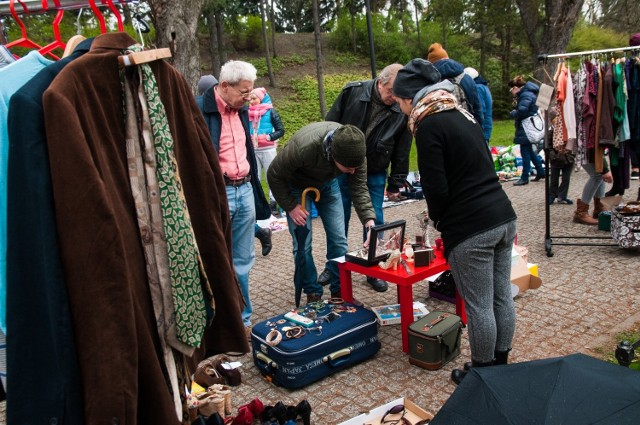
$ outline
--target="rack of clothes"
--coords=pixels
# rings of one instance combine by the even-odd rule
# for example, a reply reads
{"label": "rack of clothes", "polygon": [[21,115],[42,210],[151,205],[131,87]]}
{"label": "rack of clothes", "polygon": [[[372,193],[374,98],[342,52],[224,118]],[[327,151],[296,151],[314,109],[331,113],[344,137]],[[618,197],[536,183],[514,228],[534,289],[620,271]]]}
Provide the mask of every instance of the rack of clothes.
{"label": "rack of clothes", "polygon": [[[551,233],[550,204],[550,153],[572,152],[577,167],[588,161],[594,164],[596,172],[603,172],[605,148],[609,150],[609,156],[617,169],[619,182],[628,188],[630,143],[640,143],[640,62],[638,45],[617,48],[554,54],[540,54],[537,59],[543,64],[548,84],[554,86],[552,105],[545,115],[545,128],[554,130],[546,133],[544,142],[546,171],[545,176],[545,248],[547,256],[553,256],[553,245],[576,246],[618,246],[611,242],[611,236],[557,235]],[[573,74],[564,60],[572,57],[578,57],[582,59],[578,69]],[[547,69],[549,59],[560,59],[552,78]],[[554,243],[554,238],[568,241]],[[622,57],[613,56],[621,53]],[[550,115],[555,116],[550,122]]]}
{"label": "rack of clothes", "polygon": [[[36,47],[0,69],[0,220],[0,328],[6,337],[6,375],[7,423],[66,423],[189,424],[185,389],[191,387],[191,376],[200,360],[218,353],[249,351],[241,316],[244,301],[232,266],[230,224],[225,183],[210,135],[189,84],[168,61],[164,49],[145,50],[128,33],[106,31],[99,36],[81,41],[69,55],[59,60],[46,59]],[[64,1],[47,4],[48,11],[58,13]],[[97,1],[73,2],[79,8]],[[102,1],[103,8],[114,2]]]}

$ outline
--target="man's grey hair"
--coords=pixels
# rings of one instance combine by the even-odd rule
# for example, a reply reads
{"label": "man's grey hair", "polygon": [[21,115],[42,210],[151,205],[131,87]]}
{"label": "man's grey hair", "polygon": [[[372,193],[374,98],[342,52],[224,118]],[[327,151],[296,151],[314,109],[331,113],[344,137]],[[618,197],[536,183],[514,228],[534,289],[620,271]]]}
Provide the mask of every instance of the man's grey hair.
{"label": "man's grey hair", "polygon": [[257,70],[253,65],[247,62],[230,60],[221,67],[219,78],[220,82],[225,81],[232,85],[237,84],[245,80],[254,82],[257,78]]}
{"label": "man's grey hair", "polygon": [[398,63],[394,63],[385,67],[381,72],[378,78],[382,85],[384,85],[391,80],[394,79],[398,71],[403,68],[403,65]]}

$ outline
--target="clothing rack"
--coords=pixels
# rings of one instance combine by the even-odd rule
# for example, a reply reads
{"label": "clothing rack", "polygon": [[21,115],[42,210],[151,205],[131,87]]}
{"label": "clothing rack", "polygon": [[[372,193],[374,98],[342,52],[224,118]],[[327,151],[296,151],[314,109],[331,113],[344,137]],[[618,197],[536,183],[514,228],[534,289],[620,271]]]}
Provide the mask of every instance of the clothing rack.
{"label": "clothing rack", "polygon": [[[549,196],[550,186],[550,163],[549,159],[551,150],[553,146],[552,134],[551,136],[547,130],[544,140],[545,162],[545,249],[548,257],[553,257],[553,238],[559,239],[578,240],[611,240],[611,236],[587,236],[551,235],[550,210]],[[640,50],[640,46],[625,47],[604,49],[565,53],[551,54],[542,54],[538,55],[538,60],[543,63],[543,67],[546,67],[548,59],[557,58],[565,58],[579,56],[588,56],[608,53],[621,52],[636,50]],[[618,246],[617,244],[600,242],[556,242],[555,245],[570,246]],[[545,114],[545,128],[549,129],[549,113]],[[545,72],[547,80],[551,77]],[[549,85],[554,85],[552,80]]]}

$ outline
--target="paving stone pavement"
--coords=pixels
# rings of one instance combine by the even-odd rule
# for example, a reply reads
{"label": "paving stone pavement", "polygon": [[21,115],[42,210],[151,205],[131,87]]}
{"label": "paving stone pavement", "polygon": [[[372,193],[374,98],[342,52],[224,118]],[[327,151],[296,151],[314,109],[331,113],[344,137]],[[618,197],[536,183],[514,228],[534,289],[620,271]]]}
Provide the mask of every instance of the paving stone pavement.
{"label": "paving stone pavement", "polygon": [[[639,251],[608,247],[580,246],[553,246],[554,257],[547,257],[544,245],[545,226],[544,182],[531,182],[528,186],[515,187],[508,181],[503,187],[513,203],[518,216],[517,226],[519,243],[528,248],[530,261],[539,264],[539,272],[544,284],[538,289],[525,292],[516,297],[517,325],[511,360],[517,362],[567,355],[576,352],[594,355],[591,349],[605,343],[609,337],[640,319],[640,284],[638,277]],[[462,366],[470,357],[466,329],[463,334],[461,355],[441,370],[428,371],[409,364],[407,355],[401,351],[400,325],[379,327],[379,337],[383,347],[373,358],[298,390],[287,390],[267,382],[254,365],[250,354],[235,358],[244,364],[241,368],[243,383],[231,390],[234,409],[258,397],[267,405],[282,401],[286,404],[295,404],[306,398],[312,406],[312,423],[318,425],[337,424],[370,409],[400,397],[406,397],[432,413],[436,413],[456,388],[449,378],[451,370]],[[273,233],[274,250],[266,257],[260,256],[260,246],[256,239],[257,256],[250,283],[254,311],[253,322],[257,323],[291,309],[294,305],[292,245],[288,230]],[[551,235],[584,236],[607,235],[593,226],[575,224],[571,220],[575,205],[551,205]],[[393,284],[386,293],[374,292],[360,275],[354,275],[354,296],[369,306],[396,303],[396,290]],[[423,200],[385,209],[385,221],[406,219],[408,236],[419,232],[415,215],[427,206]],[[454,311],[453,305],[427,297],[428,285],[423,281],[413,286],[414,299],[423,301],[430,310],[442,309]],[[326,242],[320,219],[314,221],[314,255],[317,268],[322,271]],[[582,171],[573,175],[569,197],[575,200],[580,194],[587,175]],[[353,213],[348,245],[354,250],[359,244],[361,235]],[[624,200],[634,200],[638,190],[638,181],[634,181]],[[3,406],[3,402],[0,406],[0,423],[4,423]]]}
{"label": "paving stone pavement", "polygon": [[[526,291],[516,297],[517,327],[511,360],[517,362],[567,355],[578,352],[594,355],[591,349],[605,343],[608,338],[640,318],[640,283],[637,277],[640,250],[625,250],[617,247],[571,246],[553,246],[553,257],[547,257],[544,244],[545,230],[544,180],[516,188],[508,181],[503,186],[511,200],[518,216],[517,226],[519,243],[528,248],[530,262],[538,263],[543,284],[539,289]],[[407,355],[401,351],[400,324],[378,328],[382,349],[372,359],[298,390],[289,390],[274,386],[261,377],[249,354],[242,357],[243,384],[233,390],[234,404],[239,406],[258,396],[267,405],[281,400],[286,404],[293,404],[307,398],[313,408],[312,423],[320,425],[335,424],[399,397],[409,398],[428,411],[436,413],[456,388],[449,378],[451,370],[470,360],[467,331],[463,331],[462,352],[457,359],[438,371],[428,371],[409,364]],[[273,233],[273,251],[266,257],[258,256],[251,277],[251,295],[254,308],[254,324],[280,314],[293,306],[293,262],[291,238],[287,230]],[[575,206],[552,204],[550,208],[551,236],[606,236],[607,232],[571,222]],[[354,296],[369,306],[392,304],[396,299],[395,285],[390,284],[388,292],[378,293],[369,288],[363,276],[354,274]],[[384,209],[385,221],[407,220],[407,236],[419,233],[415,215],[427,206],[423,200]],[[413,286],[414,299],[423,301],[430,310],[442,309],[454,311],[453,305],[428,297],[428,284],[423,281]],[[314,256],[317,268],[322,271],[326,242],[320,219],[314,219]],[[580,196],[587,174],[581,170],[572,176],[569,197],[574,200]],[[361,235],[353,213],[349,237],[349,247],[354,250],[359,244]],[[624,200],[635,200],[639,182],[634,180]],[[610,240],[553,240],[555,242],[614,243]]]}

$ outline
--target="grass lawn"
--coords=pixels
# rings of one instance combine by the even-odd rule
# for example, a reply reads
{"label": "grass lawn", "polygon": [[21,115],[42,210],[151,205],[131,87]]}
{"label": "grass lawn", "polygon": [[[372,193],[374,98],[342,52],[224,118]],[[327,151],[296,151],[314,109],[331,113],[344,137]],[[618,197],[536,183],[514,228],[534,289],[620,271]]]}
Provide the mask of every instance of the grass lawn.
{"label": "grass lawn", "polygon": [[[490,142],[490,146],[502,147],[509,146],[513,143],[513,139],[515,131],[513,120],[502,120],[498,121],[494,121],[493,124],[492,136]],[[414,144],[413,143],[410,158],[410,171],[414,171],[418,169],[417,164],[417,152]]]}

